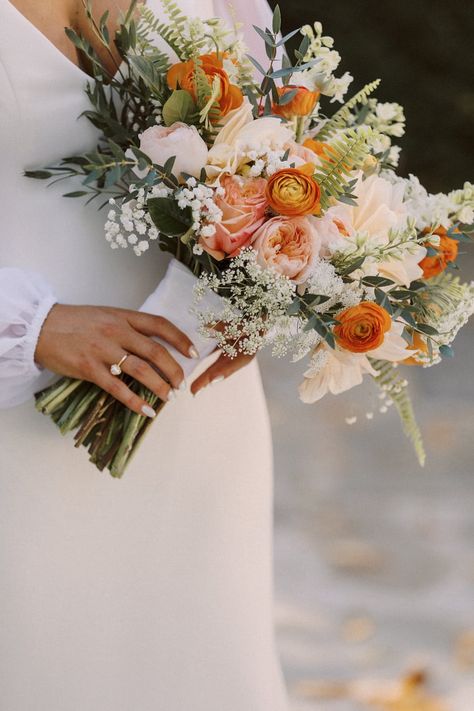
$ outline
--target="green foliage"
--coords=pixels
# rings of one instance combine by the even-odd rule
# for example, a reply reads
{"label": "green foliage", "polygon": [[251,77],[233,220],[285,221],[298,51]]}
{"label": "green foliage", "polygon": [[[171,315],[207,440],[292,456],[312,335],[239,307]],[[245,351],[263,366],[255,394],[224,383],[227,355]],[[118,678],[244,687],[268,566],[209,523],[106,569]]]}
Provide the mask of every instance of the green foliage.
{"label": "green foliage", "polygon": [[196,111],[196,107],[190,93],[184,90],[175,90],[164,104],[162,112],[164,123],[169,126],[176,122],[192,123],[192,118]]}
{"label": "green foliage", "polygon": [[406,387],[406,382],[392,363],[384,361],[371,359],[371,364],[379,374],[373,379],[394,403],[400,417],[404,432],[412,443],[420,465],[424,466],[426,458],[422,435],[417,423],[411,400]]}
{"label": "green foliage", "polygon": [[168,17],[169,21],[165,23],[161,22],[155,15],[152,10],[144,5],[140,6],[140,21],[138,27],[138,34],[141,42],[149,43],[149,39],[151,35],[158,34],[178,56],[181,61],[190,58],[189,49],[183,37],[183,33],[186,17],[181,11],[178,5],[172,0],[161,0],[164,9]]}
{"label": "green foliage", "polygon": [[317,134],[317,139],[321,141],[325,141],[339,131],[350,125],[352,116],[351,111],[360,104],[364,105],[367,101],[369,96],[378,88],[381,80],[378,79],[367,84],[341,107],[326,123]]}
{"label": "green foliage", "polygon": [[179,208],[176,202],[173,198],[150,198],[147,203],[150,215],[158,230],[166,235],[180,237],[186,233],[192,225],[192,217],[190,207],[183,210]]}
{"label": "green foliage", "polygon": [[347,129],[344,134],[337,137],[330,145],[331,151],[328,158],[321,158],[321,165],[314,176],[321,189],[321,205],[323,212],[336,200],[352,204],[355,199],[352,190],[356,182],[351,177],[351,173],[362,165],[369,151],[367,140],[371,133],[366,129]]}

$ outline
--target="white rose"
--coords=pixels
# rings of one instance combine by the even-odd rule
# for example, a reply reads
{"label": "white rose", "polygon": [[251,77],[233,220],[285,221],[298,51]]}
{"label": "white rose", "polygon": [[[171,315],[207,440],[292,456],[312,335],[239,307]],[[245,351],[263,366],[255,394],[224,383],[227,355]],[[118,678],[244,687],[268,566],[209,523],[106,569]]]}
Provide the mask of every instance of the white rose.
{"label": "white rose", "polygon": [[208,149],[206,144],[199,134],[195,126],[190,126],[181,122],[176,122],[169,127],[161,126],[153,126],[144,131],[140,139],[140,149],[155,163],[162,165],[171,157],[176,157],[172,173],[178,178],[182,172],[199,178],[202,169],[206,164],[208,156]]}

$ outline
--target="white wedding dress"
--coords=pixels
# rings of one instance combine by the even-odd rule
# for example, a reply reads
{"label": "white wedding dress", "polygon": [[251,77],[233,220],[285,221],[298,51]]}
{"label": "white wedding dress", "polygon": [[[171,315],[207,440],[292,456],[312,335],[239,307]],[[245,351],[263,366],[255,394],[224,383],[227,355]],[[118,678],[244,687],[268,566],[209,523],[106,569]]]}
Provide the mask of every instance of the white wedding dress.
{"label": "white wedding dress", "polygon": [[[60,197],[68,189],[63,183],[47,189],[44,183],[23,178],[22,171],[95,146],[96,132],[85,119],[76,118],[89,105],[83,91],[87,76],[46,39],[8,0],[0,0],[0,196],[2,207],[0,250],[0,435],[0,708],[5,711],[284,711],[287,701],[274,648],[271,569],[272,488],[271,443],[266,409],[258,370],[255,362],[225,382],[203,391],[196,399],[184,392],[160,414],[122,480],[115,480],[89,465],[85,451],[76,450],[48,419],[35,411],[31,395],[44,382],[32,359],[38,332],[52,302],[87,303],[138,308],[164,271],[164,257],[157,249],[138,260],[130,251],[111,251],[103,236],[104,214],[78,200]],[[222,11],[215,2],[180,0],[184,11],[202,16]],[[267,14],[267,7],[253,3],[243,19],[250,24],[252,13]],[[160,14],[158,0],[148,4]]]}

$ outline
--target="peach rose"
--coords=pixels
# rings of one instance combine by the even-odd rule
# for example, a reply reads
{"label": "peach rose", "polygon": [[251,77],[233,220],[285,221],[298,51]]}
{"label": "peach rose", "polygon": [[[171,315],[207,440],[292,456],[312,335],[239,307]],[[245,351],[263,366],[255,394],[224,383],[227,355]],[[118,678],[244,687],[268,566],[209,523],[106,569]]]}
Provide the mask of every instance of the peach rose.
{"label": "peach rose", "polygon": [[140,137],[140,149],[155,163],[163,165],[169,157],[176,157],[172,173],[178,177],[184,172],[199,178],[202,168],[206,165],[208,154],[208,149],[206,144],[199,134],[195,126],[190,126],[180,122],[176,122],[169,127],[161,126],[153,126],[145,130]]}
{"label": "peach rose", "polygon": [[270,207],[276,212],[282,215],[293,216],[300,216],[319,213],[320,207],[320,189],[318,183],[313,179],[314,165],[309,163],[299,168],[288,168],[275,172],[268,181],[267,192],[267,197]]}
{"label": "peach rose", "polygon": [[384,308],[373,302],[366,301],[342,311],[337,317],[339,324],[333,329],[339,347],[354,353],[363,353],[377,349],[382,345],[385,339],[385,334],[392,328],[392,321],[389,314]]}
{"label": "peach rose", "polygon": [[[219,78],[220,88],[220,92],[217,99],[222,117],[227,115],[230,111],[239,107],[243,101],[243,94],[239,87],[230,83],[227,73],[224,71],[221,59],[215,53],[200,56],[202,68],[208,79],[211,86],[215,78]],[[174,65],[168,70],[167,79],[169,88],[173,89],[180,88],[189,92],[196,102],[195,75],[195,61],[191,59],[185,62],[180,62]]]}
{"label": "peach rose", "polygon": [[254,237],[253,248],[257,251],[258,261],[262,266],[271,267],[280,273],[288,277],[297,284],[302,283],[308,278],[311,268],[318,256],[320,247],[318,234],[307,217],[282,217],[278,216],[272,218],[259,228]]}
{"label": "peach rose", "polygon": [[289,85],[277,88],[277,92],[280,98],[293,91],[296,90],[295,96],[286,103],[282,104],[272,103],[272,112],[277,115],[290,119],[294,117],[301,117],[308,116],[313,112],[320,95],[320,91],[312,91],[303,86]]}
{"label": "peach rose", "polygon": [[458,255],[458,241],[448,236],[446,229],[442,227],[438,227],[433,234],[438,235],[440,240],[439,245],[435,245],[427,241],[426,246],[436,250],[437,254],[424,257],[419,264],[423,272],[423,278],[429,279],[443,272],[447,267],[449,262],[454,262]]}
{"label": "peach rose", "polygon": [[220,179],[220,184],[224,191],[224,195],[216,197],[215,203],[223,212],[222,222],[215,224],[216,232],[212,237],[201,237],[200,244],[204,249],[218,259],[222,259],[227,256],[236,256],[242,248],[252,243],[256,231],[264,221],[264,215],[267,205],[265,194],[267,182],[264,178],[255,178],[245,179],[237,176],[225,175]]}

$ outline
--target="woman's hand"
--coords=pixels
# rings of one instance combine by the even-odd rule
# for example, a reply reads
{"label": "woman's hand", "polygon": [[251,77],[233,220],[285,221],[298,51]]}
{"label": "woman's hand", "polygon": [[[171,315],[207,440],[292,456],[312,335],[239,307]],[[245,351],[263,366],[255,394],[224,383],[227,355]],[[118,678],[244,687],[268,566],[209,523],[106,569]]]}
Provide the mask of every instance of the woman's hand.
{"label": "woman's hand", "polygon": [[195,380],[191,386],[191,393],[195,395],[206,386],[220,382],[245,366],[252,361],[255,355],[247,355],[240,353],[234,358],[230,358],[224,354],[221,354],[218,359]]}
{"label": "woman's hand", "polygon": [[129,354],[120,368],[165,401],[174,396],[174,390],[184,385],[184,374],[181,367],[165,347],[152,340],[153,335],[175,347],[182,354],[191,358],[197,358],[198,354],[189,338],[169,321],[159,316],[112,307],[72,306],[57,304],[51,310],[42,328],[35,353],[35,361],[41,366],[59,374],[95,383],[133,411],[139,414],[154,416],[154,412],[147,402],[131,391],[123,381],[110,373],[110,366]]}

